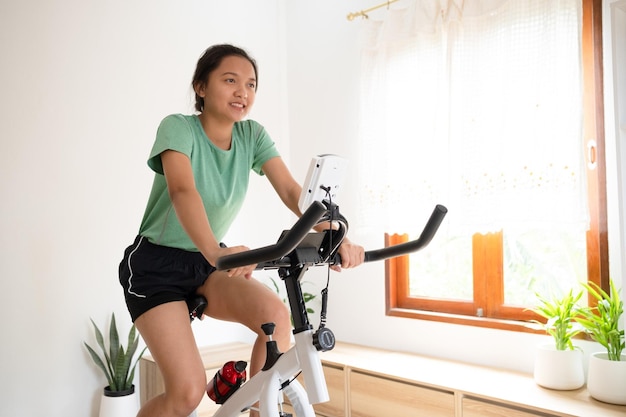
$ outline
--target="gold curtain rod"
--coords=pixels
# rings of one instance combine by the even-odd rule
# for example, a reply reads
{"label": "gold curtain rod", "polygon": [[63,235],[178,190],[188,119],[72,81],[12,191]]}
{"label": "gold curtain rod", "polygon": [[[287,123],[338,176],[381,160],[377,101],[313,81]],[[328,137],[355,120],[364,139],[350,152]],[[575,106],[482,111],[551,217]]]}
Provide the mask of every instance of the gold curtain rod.
{"label": "gold curtain rod", "polygon": [[384,7],[389,7],[389,5],[398,1],[400,0],[388,0],[387,2],[377,5],[367,9],[356,12],[350,13],[347,16],[347,20],[351,21],[358,17],[366,18],[366,19],[370,17],[366,14],[374,10]]}

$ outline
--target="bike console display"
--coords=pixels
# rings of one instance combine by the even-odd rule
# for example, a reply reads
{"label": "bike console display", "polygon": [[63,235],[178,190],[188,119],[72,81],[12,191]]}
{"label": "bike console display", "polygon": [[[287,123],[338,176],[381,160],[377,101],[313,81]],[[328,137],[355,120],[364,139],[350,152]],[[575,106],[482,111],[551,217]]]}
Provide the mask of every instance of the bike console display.
{"label": "bike console display", "polygon": [[312,158],[303,186],[298,206],[303,213],[315,200],[321,202],[327,199],[335,202],[342,182],[347,165],[347,160],[336,155],[330,154],[323,154]]}

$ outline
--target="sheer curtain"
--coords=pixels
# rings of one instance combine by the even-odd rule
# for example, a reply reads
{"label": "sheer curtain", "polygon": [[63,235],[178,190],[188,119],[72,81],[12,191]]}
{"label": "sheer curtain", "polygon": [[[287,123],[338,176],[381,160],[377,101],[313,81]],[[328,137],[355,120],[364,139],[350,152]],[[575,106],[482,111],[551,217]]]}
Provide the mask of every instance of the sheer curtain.
{"label": "sheer curtain", "polygon": [[446,221],[453,234],[522,229],[529,227],[559,225],[587,228],[588,220],[582,129],[582,88],[580,35],[582,14],[580,0],[418,0],[405,2],[406,9],[386,11],[382,21],[362,21],[361,143],[360,170],[362,216],[358,223],[393,233],[415,229],[437,202],[451,209]]}

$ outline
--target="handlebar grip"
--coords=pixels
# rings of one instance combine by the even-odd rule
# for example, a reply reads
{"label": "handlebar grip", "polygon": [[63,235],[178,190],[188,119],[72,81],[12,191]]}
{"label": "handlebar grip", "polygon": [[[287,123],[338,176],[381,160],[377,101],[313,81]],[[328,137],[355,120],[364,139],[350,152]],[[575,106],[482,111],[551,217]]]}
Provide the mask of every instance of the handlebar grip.
{"label": "handlebar grip", "polygon": [[437,205],[430,217],[419,238],[415,240],[375,250],[366,251],[364,259],[365,262],[371,262],[399,256],[418,251],[428,245],[436,233],[448,210],[442,205]]}
{"label": "handlebar grip", "polygon": [[242,266],[257,264],[261,262],[274,260],[282,257],[290,253],[304,238],[318,222],[326,211],[325,205],[318,201],[314,201],[293,226],[290,230],[285,233],[279,241],[275,244],[243,252],[223,256],[217,259],[215,267],[219,270],[226,270]]}

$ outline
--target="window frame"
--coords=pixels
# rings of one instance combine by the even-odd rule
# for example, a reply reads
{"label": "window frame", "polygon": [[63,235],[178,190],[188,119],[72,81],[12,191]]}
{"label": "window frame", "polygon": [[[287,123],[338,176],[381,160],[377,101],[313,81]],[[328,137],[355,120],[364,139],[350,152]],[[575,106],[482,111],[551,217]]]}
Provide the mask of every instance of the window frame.
{"label": "window frame", "polygon": [[[529,321],[541,319],[538,315],[521,307],[508,306],[504,304],[502,231],[484,234],[476,233],[472,238],[473,283],[474,293],[473,300],[447,300],[422,297],[410,297],[409,292],[409,259],[407,255],[385,261],[386,315],[393,316],[534,333],[545,332]],[[602,51],[602,0],[582,0],[583,107],[584,111],[583,132],[588,153],[587,182],[590,222],[590,228],[586,233],[588,281],[600,285],[605,291],[609,291],[609,274],[606,179]],[[407,241],[408,235],[395,235],[385,234],[385,245],[389,246]],[[591,296],[588,301],[592,306],[594,301]]]}

